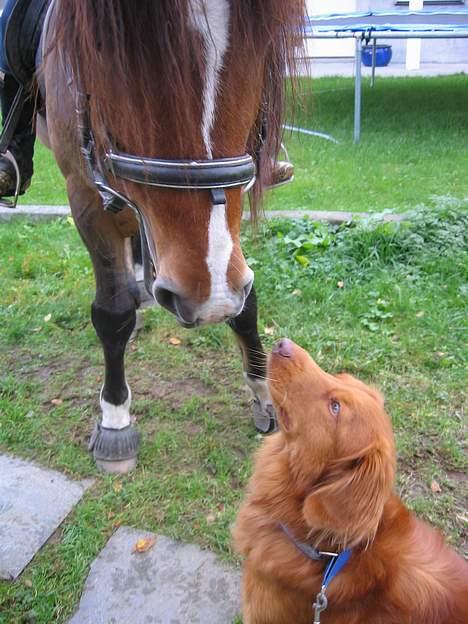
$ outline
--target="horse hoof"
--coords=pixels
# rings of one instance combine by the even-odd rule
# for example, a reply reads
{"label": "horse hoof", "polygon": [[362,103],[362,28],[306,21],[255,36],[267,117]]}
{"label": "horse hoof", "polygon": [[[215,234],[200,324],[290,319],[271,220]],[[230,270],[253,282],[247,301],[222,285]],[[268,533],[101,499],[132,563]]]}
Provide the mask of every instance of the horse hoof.
{"label": "horse hoof", "polygon": [[134,426],[130,425],[122,429],[110,429],[102,427],[100,423],[96,423],[95,429],[92,434],[88,448],[92,452],[97,466],[102,470],[109,473],[126,473],[132,470],[136,467],[140,435]]}
{"label": "horse hoof", "polygon": [[128,460],[118,461],[111,461],[99,460],[95,458],[95,462],[98,469],[104,472],[111,474],[126,474],[135,469],[137,464],[137,457]]}
{"label": "horse hoof", "polygon": [[271,403],[262,404],[262,403],[256,396],[253,403],[254,423],[258,432],[264,435],[272,433],[278,430],[278,424],[275,409]]}

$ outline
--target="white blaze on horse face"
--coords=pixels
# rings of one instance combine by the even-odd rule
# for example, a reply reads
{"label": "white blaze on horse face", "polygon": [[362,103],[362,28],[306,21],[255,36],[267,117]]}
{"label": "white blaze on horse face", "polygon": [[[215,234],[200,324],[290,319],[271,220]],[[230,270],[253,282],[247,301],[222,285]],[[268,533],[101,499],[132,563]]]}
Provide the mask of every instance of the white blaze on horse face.
{"label": "white blaze on horse face", "polygon": [[119,430],[131,425],[130,407],[131,401],[131,392],[127,383],[128,396],[126,400],[123,404],[117,405],[112,404],[106,401],[102,397],[102,389],[101,392],[100,402],[102,413],[102,419],[101,423],[102,427],[110,429],[115,429]]}
{"label": "white blaze on horse face", "polygon": [[211,279],[210,297],[201,307],[199,311],[199,318],[201,323],[215,322],[220,319],[233,314],[236,302],[227,282],[227,272],[233,247],[233,241],[226,223],[225,204],[215,204],[212,208],[208,232],[208,249],[206,261]]}
{"label": "white blaze on horse face", "polygon": [[230,11],[229,0],[191,0],[191,6],[190,16],[192,27],[198,31],[202,37],[206,62],[206,71],[204,79],[202,134],[208,158],[212,158],[211,131],[214,123],[219,74],[223,65],[224,56],[228,46]]}
{"label": "white blaze on horse face", "polygon": [[[211,134],[214,125],[216,109],[216,100],[219,87],[219,76],[229,41],[230,6],[228,0],[191,0],[191,25],[202,35],[206,63],[203,100],[202,135],[208,158],[213,158]],[[210,297],[199,309],[199,322],[204,323],[220,321],[225,317],[238,314],[244,305],[243,295],[232,293],[227,281],[227,273],[233,248],[233,240],[227,224],[225,204],[213,204],[211,213],[208,234],[208,246],[206,262],[211,279]],[[245,281],[251,278],[249,273]]]}

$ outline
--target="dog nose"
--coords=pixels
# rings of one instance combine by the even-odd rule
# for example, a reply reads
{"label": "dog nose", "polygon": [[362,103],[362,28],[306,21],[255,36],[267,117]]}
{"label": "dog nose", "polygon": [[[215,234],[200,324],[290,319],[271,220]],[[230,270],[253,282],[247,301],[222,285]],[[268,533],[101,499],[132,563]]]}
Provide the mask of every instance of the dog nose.
{"label": "dog nose", "polygon": [[283,357],[290,358],[292,357],[294,348],[294,343],[290,340],[286,338],[282,338],[276,345],[273,349],[273,353],[276,353]]}

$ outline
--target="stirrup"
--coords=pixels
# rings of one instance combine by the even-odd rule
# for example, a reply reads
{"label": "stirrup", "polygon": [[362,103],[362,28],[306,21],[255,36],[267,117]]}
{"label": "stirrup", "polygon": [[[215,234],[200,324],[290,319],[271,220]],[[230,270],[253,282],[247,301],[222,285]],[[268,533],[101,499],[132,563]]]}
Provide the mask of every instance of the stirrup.
{"label": "stirrup", "polygon": [[0,207],[5,207],[10,209],[14,209],[17,207],[17,203],[21,188],[21,176],[18,164],[14,156],[9,149],[7,150],[0,155],[0,157],[6,158],[12,165],[14,169],[16,178],[16,185],[14,194],[12,199],[10,200],[5,197],[0,197]]}
{"label": "stirrup", "polygon": [[[285,156],[285,160],[283,161],[276,160],[273,167],[272,172],[272,180],[267,186],[268,189],[276,188],[290,183],[294,180],[294,168],[290,160],[289,155],[285,146],[282,142],[281,145],[281,150]],[[275,181],[274,173],[279,169],[274,167],[281,161],[285,169],[289,167],[291,172],[282,179]]]}

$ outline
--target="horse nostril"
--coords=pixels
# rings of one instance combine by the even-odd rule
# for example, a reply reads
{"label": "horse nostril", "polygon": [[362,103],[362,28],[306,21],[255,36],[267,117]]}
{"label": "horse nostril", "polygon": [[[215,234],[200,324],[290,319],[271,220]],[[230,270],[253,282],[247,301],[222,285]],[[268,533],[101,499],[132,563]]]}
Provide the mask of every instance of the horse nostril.
{"label": "horse nostril", "polygon": [[175,293],[170,290],[166,288],[155,285],[154,290],[154,296],[159,305],[174,313],[176,312],[175,303]]}
{"label": "horse nostril", "polygon": [[158,278],[155,283],[153,289],[153,293],[156,300],[160,305],[175,315],[180,323],[184,326],[189,327],[194,326],[195,322],[192,309],[184,301],[182,296],[172,289],[170,284],[166,282],[162,279]]}
{"label": "horse nostril", "polygon": [[243,288],[244,296],[246,300],[251,291],[253,284],[254,281],[253,276],[252,278]]}

